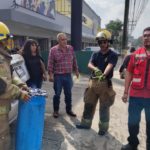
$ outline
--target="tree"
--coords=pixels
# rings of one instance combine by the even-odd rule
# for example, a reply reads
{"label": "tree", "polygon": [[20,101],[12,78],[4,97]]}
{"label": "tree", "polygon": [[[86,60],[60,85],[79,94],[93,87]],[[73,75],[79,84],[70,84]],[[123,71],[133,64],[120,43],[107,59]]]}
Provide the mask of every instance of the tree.
{"label": "tree", "polygon": [[137,48],[142,46],[143,44],[142,37],[138,37],[140,38],[134,39],[134,40],[132,44],[133,44],[133,46]]}
{"label": "tree", "polygon": [[112,33],[117,33],[123,30],[122,29],[123,24],[118,18],[117,20],[113,21],[115,20],[111,20],[106,26],[106,29],[110,30]]}
{"label": "tree", "polygon": [[108,30],[112,33],[112,37],[114,41],[113,47],[114,46],[116,48],[120,49],[121,47],[121,41],[122,37],[121,32],[122,34],[122,27],[123,25],[122,20],[121,22],[118,18],[117,20],[112,20],[106,25],[106,29]]}

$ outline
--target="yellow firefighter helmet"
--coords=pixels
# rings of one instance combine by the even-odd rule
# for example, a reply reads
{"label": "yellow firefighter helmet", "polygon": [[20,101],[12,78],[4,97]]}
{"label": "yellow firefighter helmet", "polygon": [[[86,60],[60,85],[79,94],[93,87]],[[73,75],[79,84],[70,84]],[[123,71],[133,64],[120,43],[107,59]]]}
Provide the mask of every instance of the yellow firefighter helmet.
{"label": "yellow firefighter helmet", "polygon": [[[9,29],[6,24],[5,24],[2,22],[0,22],[0,40],[7,49],[8,50],[10,50],[14,48],[14,46],[13,35],[11,35]],[[7,39],[7,41],[2,41],[6,39]]]}
{"label": "yellow firefighter helmet", "polygon": [[101,31],[97,33],[96,38],[96,40],[106,40],[111,41],[111,34],[108,30],[104,29],[105,30],[101,30]]}
{"label": "yellow firefighter helmet", "polygon": [[0,22],[0,41],[9,37],[10,33],[10,32],[7,26],[2,22]]}

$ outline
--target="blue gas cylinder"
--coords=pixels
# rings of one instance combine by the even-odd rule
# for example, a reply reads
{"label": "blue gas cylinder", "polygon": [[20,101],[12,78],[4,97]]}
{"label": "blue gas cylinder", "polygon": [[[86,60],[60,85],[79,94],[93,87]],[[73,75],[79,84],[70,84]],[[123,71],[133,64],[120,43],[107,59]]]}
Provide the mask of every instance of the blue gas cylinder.
{"label": "blue gas cylinder", "polygon": [[40,95],[36,96],[32,96],[31,99],[27,102],[20,101],[19,103],[18,112],[18,116],[16,130],[16,150],[41,150],[42,144],[42,140],[44,125],[44,119],[45,107],[46,99],[45,101],[45,96],[41,96]]}

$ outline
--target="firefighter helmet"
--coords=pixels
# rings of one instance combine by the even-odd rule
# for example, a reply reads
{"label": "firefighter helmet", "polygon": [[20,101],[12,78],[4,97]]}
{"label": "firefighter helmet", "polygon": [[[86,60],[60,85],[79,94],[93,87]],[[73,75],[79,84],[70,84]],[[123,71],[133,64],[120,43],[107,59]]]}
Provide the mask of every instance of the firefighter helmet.
{"label": "firefighter helmet", "polygon": [[96,38],[96,40],[99,40],[97,41],[102,40],[106,40],[111,41],[111,33],[107,30],[105,29],[97,33]]}
{"label": "firefighter helmet", "polygon": [[0,22],[0,41],[9,37],[10,33],[10,32],[7,26],[2,22]]}

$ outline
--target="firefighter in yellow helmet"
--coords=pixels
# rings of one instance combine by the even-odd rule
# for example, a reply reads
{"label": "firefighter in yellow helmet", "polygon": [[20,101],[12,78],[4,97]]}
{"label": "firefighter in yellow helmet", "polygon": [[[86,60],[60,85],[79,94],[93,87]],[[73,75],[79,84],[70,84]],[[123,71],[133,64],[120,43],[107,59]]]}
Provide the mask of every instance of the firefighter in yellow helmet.
{"label": "firefighter in yellow helmet", "polygon": [[9,49],[7,47],[7,42],[10,37],[11,39],[11,36],[8,27],[2,22],[0,22],[0,150],[10,150],[10,140],[9,125],[8,114],[10,110],[10,106],[11,100],[16,99],[21,99],[25,101],[27,101],[30,97],[27,91],[20,90],[23,88],[21,87],[25,87],[25,84],[21,82],[21,80],[16,79],[13,75],[11,70],[12,70],[10,65],[11,57],[9,53]]}
{"label": "firefighter in yellow helmet", "polygon": [[99,111],[99,130],[98,134],[102,136],[106,134],[108,130],[109,126],[109,116],[110,106],[114,103],[115,95],[115,91],[113,90],[112,83],[111,79],[113,75],[113,70],[117,62],[118,58],[117,54],[110,49],[109,47],[112,41],[111,40],[111,35],[109,31],[105,30],[99,32],[96,37],[96,40],[100,48],[99,52],[94,52],[88,64],[88,68],[92,71],[89,83],[89,85],[86,89],[84,95],[84,109],[82,118],[81,123],[75,126],[79,129],[90,129],[92,124],[92,120],[94,116],[95,110],[98,101],[98,99],[100,104]]}

